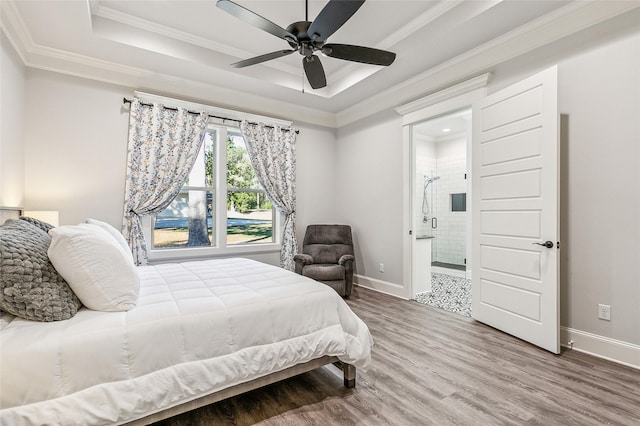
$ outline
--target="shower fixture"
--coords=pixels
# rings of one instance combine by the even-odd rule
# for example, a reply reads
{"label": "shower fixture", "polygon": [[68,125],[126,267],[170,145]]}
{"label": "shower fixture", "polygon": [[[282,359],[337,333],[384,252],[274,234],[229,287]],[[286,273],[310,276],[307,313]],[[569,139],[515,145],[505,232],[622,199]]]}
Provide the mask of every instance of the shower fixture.
{"label": "shower fixture", "polygon": [[427,223],[429,220],[429,215],[430,211],[428,201],[427,190],[429,185],[440,178],[440,176],[432,176],[430,177],[426,176],[424,177],[423,200],[422,210],[423,214],[423,223]]}

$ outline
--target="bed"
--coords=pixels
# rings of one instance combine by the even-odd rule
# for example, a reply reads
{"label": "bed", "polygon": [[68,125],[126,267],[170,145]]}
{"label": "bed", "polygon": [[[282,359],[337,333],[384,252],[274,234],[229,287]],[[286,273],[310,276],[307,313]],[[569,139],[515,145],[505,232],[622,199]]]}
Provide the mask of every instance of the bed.
{"label": "bed", "polygon": [[123,312],[101,312],[82,308],[71,319],[51,322],[28,321],[3,312],[0,318],[0,425],[56,424],[73,425],[145,423],[158,420],[334,362],[343,368],[345,385],[355,385],[355,368],[366,368],[370,363],[372,339],[368,329],[334,290],[320,283],[274,266],[247,259],[235,258],[138,267],[140,290],[136,308]]}

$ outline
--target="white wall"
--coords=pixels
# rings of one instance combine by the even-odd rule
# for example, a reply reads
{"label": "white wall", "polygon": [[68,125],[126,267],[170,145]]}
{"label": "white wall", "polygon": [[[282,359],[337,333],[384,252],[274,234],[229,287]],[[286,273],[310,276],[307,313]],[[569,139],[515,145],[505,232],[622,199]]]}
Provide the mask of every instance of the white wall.
{"label": "white wall", "polygon": [[[402,131],[401,118],[392,110],[365,119],[339,129],[336,154],[337,174],[337,183],[336,214],[340,221],[352,225],[356,256],[355,268],[357,274],[375,280],[368,284],[383,290],[390,283],[397,286],[402,284],[403,277],[402,246]],[[385,263],[384,273],[379,271],[379,263]]]}
{"label": "white wall", "polygon": [[[128,108],[122,106],[122,97],[132,97],[134,89],[30,68],[27,74],[26,117],[37,117],[37,125],[26,126],[24,150],[26,157],[26,208],[34,210],[60,210],[60,224],[74,224],[84,221],[88,216],[104,220],[119,229],[122,223],[127,148]],[[335,130],[318,126],[295,123],[300,132],[297,138],[297,235],[301,244],[306,226],[311,223],[329,223],[337,221],[335,214]],[[279,264],[279,254],[251,256],[270,263]],[[216,104],[203,99],[203,103]]]}
{"label": "white wall", "polygon": [[11,207],[24,207],[24,196],[25,178],[23,140],[25,103],[24,104],[25,81],[25,69],[11,44],[6,38],[4,33],[0,32],[1,51],[0,55],[0,206]]}
{"label": "white wall", "polygon": [[126,165],[128,113],[122,107],[122,97],[131,95],[131,89],[29,68],[26,94],[26,116],[33,119],[25,129],[26,179],[25,207],[31,210],[59,210],[61,224],[76,224],[90,217],[106,221],[121,229]]}
{"label": "white wall", "polygon": [[336,143],[336,130],[304,123],[294,123],[294,127],[300,129],[296,142],[296,174],[297,204],[296,208],[297,224],[296,233],[299,247],[302,246],[306,226],[310,224],[327,223],[338,223],[339,219],[336,213],[336,187],[340,185],[337,180]]}
{"label": "white wall", "polygon": [[[640,345],[640,35],[635,35],[599,48],[560,64],[559,109],[567,126],[561,152],[564,184],[562,188],[562,270],[563,300],[562,323],[569,327]],[[597,320],[598,304],[611,304],[611,321]]]}

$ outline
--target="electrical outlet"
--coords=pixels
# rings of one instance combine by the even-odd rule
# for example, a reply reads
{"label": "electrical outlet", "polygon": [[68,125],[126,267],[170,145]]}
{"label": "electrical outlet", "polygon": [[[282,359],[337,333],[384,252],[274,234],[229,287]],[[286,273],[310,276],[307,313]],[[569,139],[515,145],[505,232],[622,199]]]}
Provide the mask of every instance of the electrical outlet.
{"label": "electrical outlet", "polygon": [[611,317],[611,306],[609,305],[599,304],[598,307],[598,318],[601,319],[605,320],[610,321]]}
{"label": "electrical outlet", "polygon": [[383,274],[384,270],[384,263],[379,263],[379,272],[382,272]]}

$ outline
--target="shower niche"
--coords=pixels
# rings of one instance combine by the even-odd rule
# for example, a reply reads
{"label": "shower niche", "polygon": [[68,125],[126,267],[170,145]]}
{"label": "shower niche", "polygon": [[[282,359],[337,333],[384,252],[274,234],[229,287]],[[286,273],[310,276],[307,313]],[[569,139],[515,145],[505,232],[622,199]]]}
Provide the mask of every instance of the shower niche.
{"label": "shower niche", "polygon": [[431,238],[431,266],[437,268],[446,268],[453,271],[465,271],[467,251],[467,141],[470,136],[471,110],[465,110],[414,125],[413,130],[413,138],[415,150],[415,163],[414,202],[416,235],[420,238]]}

